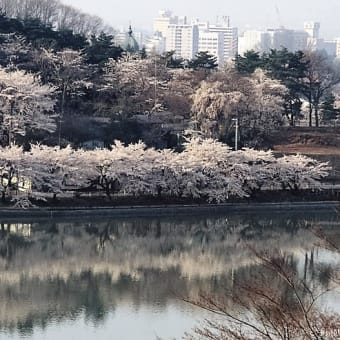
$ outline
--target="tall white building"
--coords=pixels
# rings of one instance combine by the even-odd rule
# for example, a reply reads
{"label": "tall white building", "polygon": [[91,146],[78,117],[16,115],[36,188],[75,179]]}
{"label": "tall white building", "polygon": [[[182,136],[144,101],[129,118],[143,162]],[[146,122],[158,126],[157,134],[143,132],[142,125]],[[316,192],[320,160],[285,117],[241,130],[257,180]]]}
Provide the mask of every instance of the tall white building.
{"label": "tall white building", "polygon": [[245,31],[239,39],[239,54],[243,55],[246,51],[253,50],[262,54],[263,53],[270,51],[270,49],[280,49],[285,48],[292,52],[300,50],[305,50],[308,45],[308,35],[305,31],[299,30],[291,30],[283,28],[278,29],[256,30],[251,30]]}
{"label": "tall white building", "polygon": [[293,31],[282,28],[278,29],[269,29],[268,32],[270,34],[271,40],[271,48],[279,50],[283,48],[286,48],[291,51],[293,46]]}
{"label": "tall white building", "polygon": [[263,30],[247,30],[239,37],[238,52],[241,55],[248,51],[253,50],[260,53],[261,54],[270,50],[271,46],[271,38],[269,33]]}
{"label": "tall white building", "polygon": [[165,37],[164,37],[160,34],[156,34],[152,37],[149,37],[146,41],[145,43],[145,47],[147,54],[163,54],[166,50],[165,41]]}
{"label": "tall white building", "polygon": [[308,33],[302,30],[294,30],[293,32],[292,51],[294,51],[305,50],[308,46]]}
{"label": "tall white building", "polygon": [[227,25],[209,25],[209,32],[212,32],[219,33],[223,34],[223,44],[224,42],[223,53],[224,63],[230,61],[234,59],[238,53],[238,29],[235,27],[231,27],[229,24],[229,19]]}
{"label": "tall white building", "polygon": [[174,57],[178,58],[189,59],[193,59],[198,52],[199,32],[197,25],[179,24],[173,24],[168,26],[168,29],[165,36],[166,42],[166,51],[175,51]]}
{"label": "tall white building", "polygon": [[153,30],[155,34],[160,33],[165,38],[169,25],[178,23],[178,18],[172,16],[172,12],[167,10],[162,10],[160,11],[159,12],[158,17],[154,19],[153,24]]}
{"label": "tall white building", "polygon": [[304,29],[306,33],[307,33],[309,37],[315,39],[319,39],[320,28],[320,24],[319,22],[315,22],[309,21],[311,22],[305,22],[304,25]]}
{"label": "tall white building", "polygon": [[[154,29],[155,35],[162,35],[165,39],[165,51],[175,51],[174,57],[192,60],[199,51],[207,51],[211,54],[217,57],[219,65],[223,65],[228,61],[234,59],[238,52],[238,29],[230,26],[229,17],[223,17],[223,21],[221,24],[211,25],[207,22],[201,22],[197,19],[190,21],[185,17],[173,16],[170,11],[160,11],[158,16],[154,21]],[[157,45],[157,40],[153,42]]]}
{"label": "tall white building", "polygon": [[340,38],[338,39],[331,40],[319,39],[317,48],[318,50],[326,52],[330,57],[340,57]]}
{"label": "tall white building", "polygon": [[336,38],[338,39],[335,39],[336,45],[336,57],[339,58],[340,58],[340,38]]}
{"label": "tall white building", "polygon": [[217,57],[217,63],[222,66],[225,62],[224,53],[224,35],[222,32],[218,32],[200,31],[199,34],[199,48],[198,46],[199,51],[205,51],[210,52],[208,53]]}
{"label": "tall white building", "polygon": [[315,22],[309,21],[311,22],[305,22],[304,25],[304,30],[308,35],[308,48],[311,49],[317,49],[318,41],[319,40],[320,24],[319,22]]}

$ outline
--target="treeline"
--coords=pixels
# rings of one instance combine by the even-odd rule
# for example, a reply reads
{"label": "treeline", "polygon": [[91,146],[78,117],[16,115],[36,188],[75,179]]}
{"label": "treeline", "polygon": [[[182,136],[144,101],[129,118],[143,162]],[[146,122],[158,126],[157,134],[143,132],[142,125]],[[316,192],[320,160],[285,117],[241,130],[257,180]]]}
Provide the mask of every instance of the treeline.
{"label": "treeline", "polygon": [[87,14],[71,6],[65,5],[59,0],[0,0],[0,7],[7,17],[14,18],[24,21],[30,19],[34,19],[41,23],[44,26],[54,28],[60,31],[68,30],[73,32],[78,35],[89,36],[93,34],[97,35],[103,32],[111,34],[113,33],[113,28],[105,24],[101,18],[96,16]]}
{"label": "treeline", "polygon": [[194,139],[185,143],[183,151],[179,154],[168,149],[160,150],[148,148],[142,143],[126,145],[118,142],[109,149],[97,149],[92,151],[76,150],[69,147],[63,149],[32,144],[30,152],[24,152],[22,148],[14,146],[0,149],[0,166],[2,170],[2,178],[0,185],[3,200],[21,190],[32,198],[47,197],[42,194],[59,195],[63,190],[74,191],[81,189],[87,191],[102,192],[110,199],[117,194],[132,197],[161,197],[198,199],[208,202],[227,202],[229,198],[250,197],[259,191],[286,190],[298,191],[302,189],[317,190],[321,188],[319,180],[327,176],[330,169],[327,163],[322,163],[302,155],[286,156],[277,158],[270,152],[247,149],[233,153],[226,145],[211,139]]}
{"label": "treeline", "polygon": [[[0,45],[1,84],[0,95],[2,128],[0,135],[3,147],[12,141],[29,147],[29,143],[39,142],[51,145],[65,146],[69,144],[78,147],[88,142],[109,147],[116,138],[126,143],[134,143],[142,140],[149,146],[179,148],[184,135],[197,135],[220,140],[230,145],[234,144],[234,120],[238,120],[240,128],[240,146],[257,147],[268,146],[269,136],[286,124],[295,125],[308,110],[309,125],[334,124],[339,118],[339,100],[335,90],[340,80],[338,63],[319,52],[300,52],[292,53],[285,50],[273,50],[264,56],[250,50],[244,57],[238,56],[233,64],[218,68],[215,57],[206,52],[199,52],[193,60],[176,59],[173,51],[159,55],[147,55],[143,49],[132,51],[128,41],[134,38],[127,35],[127,46],[116,46],[113,35],[105,33],[87,35],[52,22],[48,23],[40,16],[52,3],[41,0],[27,2],[26,10],[32,7],[30,14],[18,14],[24,1],[2,2],[15,17],[0,14]],[[30,94],[27,84],[31,84],[37,94],[41,85],[44,89],[44,99],[54,103],[52,109],[36,112],[39,95]],[[43,125],[43,113],[54,121],[54,131],[36,128]]]}
{"label": "treeline", "polygon": [[[38,18],[11,18],[1,12],[0,17],[0,52],[1,78],[0,101],[2,105],[1,114],[2,128],[0,132],[2,146],[9,143],[9,135],[13,135],[17,143],[27,143],[31,141],[43,141],[47,138],[47,143],[58,144],[58,135],[57,126],[62,116],[66,127],[71,125],[67,122],[74,120],[70,116],[77,117],[92,116],[96,115],[94,107],[97,103],[96,96],[98,92],[94,84],[99,83],[105,63],[122,57],[124,51],[121,47],[115,45],[113,36],[102,32],[98,35],[87,37],[83,34],[78,34],[68,29],[59,29],[43,23]],[[50,136],[30,128],[32,120],[37,108],[40,95],[36,97],[40,85],[45,90],[47,86],[54,90],[49,93],[50,98],[55,104],[52,110],[44,111],[47,116],[54,116],[55,134]],[[9,131],[8,126],[15,126],[17,131],[18,120],[26,124],[21,126],[18,130],[25,130],[25,137],[21,137],[14,131]],[[93,128],[84,122],[84,132],[80,131],[80,137],[76,134],[76,140],[87,140],[86,133]],[[75,142],[67,138],[73,135],[74,130],[65,131],[65,144]],[[41,116],[35,118],[36,123],[41,126],[39,120]],[[32,88],[31,92],[28,87],[28,83]],[[26,101],[21,100],[26,97]]]}
{"label": "treeline", "polygon": [[247,75],[252,74],[258,68],[265,70],[272,78],[278,80],[287,87],[288,91],[284,98],[284,106],[285,114],[289,120],[290,125],[294,126],[297,121],[302,118],[302,107],[303,101],[307,101],[308,105],[308,116],[309,126],[315,125],[317,128],[320,124],[320,120],[325,123],[337,119],[340,114],[339,105],[336,101],[336,97],[334,93],[335,88],[340,82],[340,62],[331,58],[325,53],[321,51],[304,51],[290,52],[286,49],[281,50],[272,50],[268,53],[260,54],[254,51],[247,51],[243,57],[238,55],[235,61],[238,72]]}
{"label": "treeline", "polygon": [[4,11],[0,5],[1,12],[0,13],[0,24],[1,44],[6,43],[8,36],[16,36],[31,49],[38,48],[46,48],[56,50],[61,50],[67,48],[75,50],[83,50],[87,48],[91,45],[91,42],[100,36],[110,38],[111,44],[113,39],[113,30],[105,30],[104,27],[98,27],[98,31],[93,29],[88,34],[80,30],[76,30],[71,27],[58,25],[56,26],[45,23],[37,16],[11,17]]}

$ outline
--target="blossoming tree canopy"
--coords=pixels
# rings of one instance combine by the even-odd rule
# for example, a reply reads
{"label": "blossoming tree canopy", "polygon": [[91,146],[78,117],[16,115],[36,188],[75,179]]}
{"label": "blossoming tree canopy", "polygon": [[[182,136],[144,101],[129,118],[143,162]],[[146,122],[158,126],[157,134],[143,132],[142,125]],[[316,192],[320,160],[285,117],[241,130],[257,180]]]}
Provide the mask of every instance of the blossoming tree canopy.
{"label": "blossoming tree canopy", "polygon": [[[0,166],[3,176],[8,176],[8,171],[31,179],[33,193],[50,193],[57,194],[67,190],[85,189],[90,187],[98,192],[102,192],[111,200],[113,195],[142,196],[155,196],[199,198],[208,202],[225,202],[231,197],[247,197],[260,190],[293,190],[308,189],[317,190],[321,189],[320,179],[327,176],[330,169],[327,163],[322,163],[308,157],[300,155],[285,156],[276,158],[271,151],[260,151],[249,149],[234,151],[224,144],[215,140],[194,138],[185,143],[184,150],[180,153],[169,150],[159,150],[148,148],[141,142],[135,144],[125,145],[117,141],[110,149],[98,149],[90,151],[79,149],[51,147],[43,145],[32,145],[30,152],[24,152],[21,147],[15,146],[0,148]],[[16,190],[16,185],[7,182],[1,188],[3,196],[10,190]]]}
{"label": "blossoming tree canopy", "polygon": [[4,68],[0,68],[0,96],[2,127],[7,130],[9,135],[14,135],[16,134],[25,135],[27,128],[31,129],[44,130],[52,133],[56,127],[55,122],[50,114],[53,112],[55,103],[53,96],[55,88],[47,84],[43,85],[37,75],[19,70],[12,71]]}

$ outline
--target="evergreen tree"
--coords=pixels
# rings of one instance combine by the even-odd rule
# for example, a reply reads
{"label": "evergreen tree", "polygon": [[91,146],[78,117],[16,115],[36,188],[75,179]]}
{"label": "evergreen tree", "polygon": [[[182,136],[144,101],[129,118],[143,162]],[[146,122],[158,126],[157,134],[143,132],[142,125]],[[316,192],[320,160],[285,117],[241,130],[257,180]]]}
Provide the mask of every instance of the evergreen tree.
{"label": "evergreen tree", "polygon": [[75,34],[72,30],[64,29],[56,32],[55,40],[56,40],[58,50],[68,49],[72,49],[78,51],[82,50],[88,46],[88,44],[87,40],[85,36],[80,34]]}
{"label": "evergreen tree", "polygon": [[0,34],[11,34],[11,33],[23,36],[27,41],[37,48],[43,47],[48,49],[52,48],[56,50],[61,50],[65,48],[68,48],[76,50],[80,50],[85,48],[87,44],[87,40],[85,36],[79,34],[75,34],[70,30],[55,30],[50,24],[43,24],[39,19],[33,18],[20,19],[12,18],[8,18],[4,13],[0,12]]}
{"label": "evergreen tree", "polygon": [[181,58],[177,58],[173,55],[175,55],[175,51],[168,51],[170,52],[166,52],[161,55],[161,59],[165,61],[164,62],[167,68],[178,69],[179,69],[183,68],[183,64],[184,60]]}
{"label": "evergreen tree", "polygon": [[85,50],[85,59],[87,63],[92,64],[103,65],[110,59],[118,60],[122,56],[123,50],[121,47],[115,46],[113,40],[113,36],[105,34],[106,33],[101,33],[98,37],[94,36],[95,35],[91,36],[89,46]]}
{"label": "evergreen tree", "polygon": [[288,92],[285,98],[284,109],[285,107],[285,114],[289,120],[291,126],[295,125],[296,120],[302,117],[301,110],[302,103],[301,98],[301,93],[304,86],[304,79],[308,64],[304,59],[304,55],[302,51],[290,52],[285,48],[278,50],[272,49],[267,55],[263,55],[264,68],[268,71],[271,77],[280,81],[288,88]]}
{"label": "evergreen tree", "polygon": [[139,51],[139,55],[141,59],[146,59],[148,56],[146,50],[146,48],[144,47]]}
{"label": "evergreen tree", "polygon": [[329,123],[327,122],[333,121],[340,117],[340,111],[339,109],[335,107],[335,101],[336,99],[333,93],[330,93],[325,96],[324,100],[321,105],[321,112],[322,121],[325,123]]}
{"label": "evergreen tree", "polygon": [[238,54],[235,60],[235,65],[238,72],[242,74],[246,74],[248,75],[254,73],[254,71],[258,68],[264,68],[264,61],[260,55],[259,52],[253,51],[255,50],[250,50],[245,53],[243,57],[239,55]]}
{"label": "evergreen tree", "polygon": [[190,61],[189,64],[189,68],[192,68],[196,70],[198,69],[202,69],[208,71],[216,69],[218,66],[217,62],[217,58],[208,52],[206,51],[201,51],[196,54],[195,58]]}
{"label": "evergreen tree", "polygon": [[5,34],[14,32],[21,33],[23,32],[23,25],[21,21],[17,19],[7,17],[5,13],[4,12],[0,10],[0,33],[5,33]]}
{"label": "evergreen tree", "polygon": [[328,93],[330,93],[340,81],[340,68],[337,61],[329,57],[326,53],[319,51],[307,51],[305,54],[305,59],[308,65],[304,79],[303,94],[308,101],[309,107],[309,126],[312,126],[314,120],[315,127],[319,127],[320,115],[320,110],[322,101]]}

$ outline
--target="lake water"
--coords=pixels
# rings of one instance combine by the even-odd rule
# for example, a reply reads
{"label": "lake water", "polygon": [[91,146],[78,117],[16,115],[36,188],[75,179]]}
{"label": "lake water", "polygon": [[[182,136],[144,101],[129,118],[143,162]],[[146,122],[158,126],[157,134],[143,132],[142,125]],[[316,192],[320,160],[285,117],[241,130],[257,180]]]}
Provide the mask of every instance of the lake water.
{"label": "lake water", "polygon": [[[183,298],[195,299],[201,291],[223,295],[224,288],[234,282],[235,278],[242,278],[257,270],[259,264],[253,250],[283,252],[290,256],[300,274],[320,285],[328,285],[327,277],[314,275],[314,267],[321,264],[325,266],[340,264],[339,255],[334,251],[321,248],[315,233],[310,231],[310,227],[324,230],[334,240],[340,239],[340,219],[332,212],[321,214],[314,213],[284,214],[280,211],[263,214],[221,215],[162,218],[143,218],[95,220],[90,219],[34,221],[1,221],[0,228],[0,339],[35,339],[39,340],[110,339],[179,339],[206,318],[212,317],[206,312],[183,301]],[[321,299],[321,306],[340,312],[340,300],[337,292],[333,291]]]}

